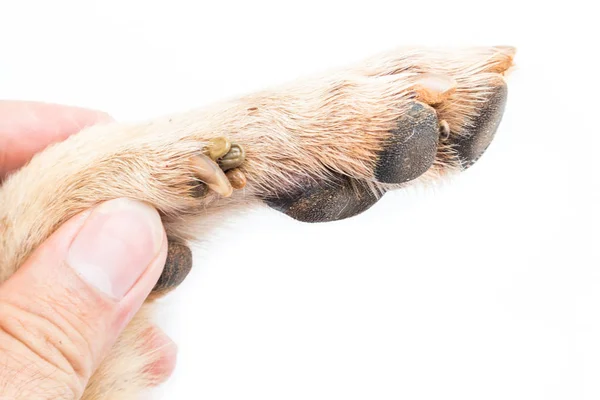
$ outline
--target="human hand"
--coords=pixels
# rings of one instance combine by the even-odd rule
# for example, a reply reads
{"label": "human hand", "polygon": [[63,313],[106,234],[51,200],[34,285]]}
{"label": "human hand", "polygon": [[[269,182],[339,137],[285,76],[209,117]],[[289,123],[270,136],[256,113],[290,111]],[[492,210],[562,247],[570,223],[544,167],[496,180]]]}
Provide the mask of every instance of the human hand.
{"label": "human hand", "polygon": [[[79,399],[91,375],[108,352],[123,329],[142,304],[158,279],[164,266],[167,250],[166,235],[157,211],[144,203],[126,199],[117,199],[102,204],[67,221],[7,280],[0,284],[0,399],[54,399],[58,398]],[[0,101],[0,180],[21,166],[50,143],[59,141],[89,125],[111,120],[107,114],[91,110],[42,103]],[[174,369],[176,353],[175,344],[156,327],[147,332],[147,346],[162,353],[151,369],[157,383],[166,379]]]}

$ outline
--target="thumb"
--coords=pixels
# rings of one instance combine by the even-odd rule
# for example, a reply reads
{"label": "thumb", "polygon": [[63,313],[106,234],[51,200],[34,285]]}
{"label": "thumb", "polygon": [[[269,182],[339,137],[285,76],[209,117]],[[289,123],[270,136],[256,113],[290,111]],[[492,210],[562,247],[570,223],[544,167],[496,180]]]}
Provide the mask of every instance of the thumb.
{"label": "thumb", "polygon": [[[12,385],[18,398],[30,398],[34,395],[44,398],[79,398],[92,374],[117,339],[118,335],[141,306],[160,276],[166,259],[167,239],[159,215],[155,209],[141,202],[125,199],[116,199],[102,204],[69,220],[38,248],[25,264],[0,287],[0,355],[3,360],[0,364],[0,386]],[[0,388],[5,396],[8,388]]]}

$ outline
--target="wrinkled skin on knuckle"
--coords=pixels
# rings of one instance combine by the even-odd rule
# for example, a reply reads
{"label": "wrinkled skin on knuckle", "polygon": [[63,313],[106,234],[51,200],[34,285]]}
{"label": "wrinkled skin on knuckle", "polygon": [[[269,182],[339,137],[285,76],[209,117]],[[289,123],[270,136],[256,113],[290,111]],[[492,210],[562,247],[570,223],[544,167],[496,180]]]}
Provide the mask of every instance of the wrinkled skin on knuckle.
{"label": "wrinkled skin on knuckle", "polygon": [[91,373],[90,358],[87,354],[86,347],[77,342],[78,335],[58,327],[48,319],[13,304],[0,300],[0,353],[2,357],[0,368],[0,393],[18,398],[46,398],[79,399],[83,392],[87,378]]}

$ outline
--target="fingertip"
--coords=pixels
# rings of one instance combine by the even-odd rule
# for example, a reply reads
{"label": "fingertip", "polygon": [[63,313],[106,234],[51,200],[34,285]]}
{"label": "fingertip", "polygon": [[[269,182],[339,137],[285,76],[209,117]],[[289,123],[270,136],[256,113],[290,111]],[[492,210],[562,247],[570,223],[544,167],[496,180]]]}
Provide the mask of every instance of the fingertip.
{"label": "fingertip", "polygon": [[87,127],[102,123],[107,123],[113,121],[112,117],[105,112],[96,110],[50,103],[26,101],[12,101],[0,100],[0,177],[19,168],[31,159],[35,153],[39,152],[52,143],[59,142]]}
{"label": "fingertip", "polygon": [[4,134],[17,129],[21,130],[42,132],[42,133],[51,131],[57,134],[65,133],[65,136],[80,130],[84,127],[93,125],[102,122],[109,122],[114,120],[108,113],[98,110],[73,106],[51,103],[31,101],[18,101],[0,100],[0,112],[2,132]]}
{"label": "fingertip", "polygon": [[146,370],[153,385],[158,385],[166,381],[174,372],[176,365],[178,348],[174,341],[159,328],[157,326],[153,326],[147,330],[145,335],[147,339],[145,343],[146,351],[157,354],[153,361],[147,366]]}
{"label": "fingertip", "polygon": [[101,123],[105,123],[115,121],[108,113],[98,110],[75,107],[59,106],[63,111],[66,115],[64,116],[69,116],[73,118],[74,128],[90,126],[95,125]]}

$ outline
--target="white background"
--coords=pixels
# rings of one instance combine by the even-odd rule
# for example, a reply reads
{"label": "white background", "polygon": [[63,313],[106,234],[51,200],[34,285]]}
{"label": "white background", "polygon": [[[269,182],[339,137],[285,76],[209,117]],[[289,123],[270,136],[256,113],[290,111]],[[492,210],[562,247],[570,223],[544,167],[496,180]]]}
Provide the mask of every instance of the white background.
{"label": "white background", "polygon": [[195,253],[195,268],[180,289],[163,302],[159,320],[179,346],[179,363],[173,378],[154,392],[154,398],[177,399],[596,399],[600,397],[600,260],[598,160],[598,46],[597,15],[582,3],[450,1],[341,2],[223,1],[32,1],[0,0],[0,98],[57,102],[106,110],[119,120],[135,121],[206,104],[347,63],[402,45],[517,45],[517,70],[510,76],[508,109],[496,139],[484,157],[469,171],[442,185],[389,194],[370,210],[357,218],[329,224],[303,225],[266,208],[235,219]]}

